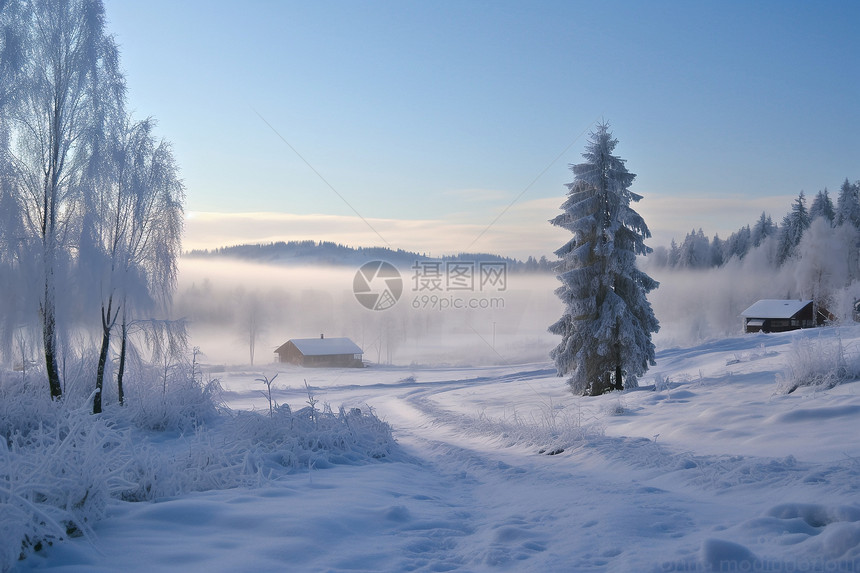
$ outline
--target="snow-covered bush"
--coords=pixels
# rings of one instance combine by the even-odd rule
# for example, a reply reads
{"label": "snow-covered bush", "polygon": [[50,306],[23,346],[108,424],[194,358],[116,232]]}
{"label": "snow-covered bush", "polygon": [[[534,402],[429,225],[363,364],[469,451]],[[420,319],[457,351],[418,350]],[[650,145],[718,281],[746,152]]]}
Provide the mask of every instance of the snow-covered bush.
{"label": "snow-covered bush", "polygon": [[784,371],[777,375],[777,393],[788,394],[803,386],[813,386],[823,388],[832,388],[841,383],[860,378],[860,354],[847,352],[839,335],[832,339],[814,338],[797,337],[792,343],[791,352],[788,357]]}
{"label": "snow-covered bush", "polygon": [[338,464],[356,464],[390,456],[394,446],[391,428],[372,413],[364,413],[356,409],[334,413],[329,407],[314,413],[307,407],[293,413],[285,404],[274,411],[274,416],[257,412],[223,410],[207,424],[198,426],[192,435],[179,435],[169,442],[135,444],[125,477],[136,486],[122,493],[123,498],[130,501],[139,501],[179,495],[193,491],[255,486],[280,475],[309,467],[319,469]]}
{"label": "snow-covered bush", "polygon": [[191,378],[181,378],[177,377],[164,387],[160,382],[150,383],[144,381],[132,388],[131,408],[133,422],[138,428],[159,431],[169,431],[192,432],[200,425],[212,420],[219,412],[221,387],[218,380],[211,380],[205,384]]}
{"label": "snow-covered bush", "polygon": [[[69,536],[86,534],[93,523],[104,516],[109,500],[144,501],[198,491],[254,486],[293,471],[320,469],[336,464],[360,464],[389,457],[395,448],[391,428],[371,411],[319,409],[314,399],[311,406],[294,411],[285,405],[265,413],[228,410],[220,404],[218,381],[203,383],[192,378],[183,379],[180,370],[166,383],[150,372],[151,381],[136,379],[128,394],[125,407],[110,403],[99,416],[91,414],[92,392],[88,397],[67,391],[61,400],[51,400],[44,380],[30,380],[18,373],[0,373],[0,572],[9,569],[22,555]],[[84,379],[68,381],[82,388]]]}
{"label": "snow-covered bush", "polygon": [[110,421],[91,416],[86,408],[71,408],[64,404],[51,401],[48,396],[10,382],[0,379],[0,392],[3,414],[0,430],[0,570],[7,570],[23,554],[66,537],[85,534],[92,523],[103,517],[109,498],[129,488],[122,476],[122,471],[128,459],[128,436],[113,429]]}

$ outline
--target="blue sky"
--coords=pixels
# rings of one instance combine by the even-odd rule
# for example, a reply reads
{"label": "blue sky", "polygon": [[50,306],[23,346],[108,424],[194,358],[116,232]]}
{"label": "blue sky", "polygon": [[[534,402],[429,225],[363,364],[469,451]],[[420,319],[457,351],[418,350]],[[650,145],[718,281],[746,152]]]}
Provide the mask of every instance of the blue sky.
{"label": "blue sky", "polygon": [[[501,2],[235,2],[106,0],[108,26],[120,45],[132,110],[158,119],[161,134],[173,142],[187,188],[188,247],[285,238],[331,238],[354,244],[382,244],[437,253],[468,249],[518,255],[551,253],[566,237],[545,222],[556,213],[572,177],[567,164],[579,162],[588,129],[600,118],[609,121],[619,142],[617,150],[637,177],[633,189],[645,197],[637,207],[653,230],[656,245],[695,227],[724,234],[753,221],[764,208],[779,221],[800,189],[811,195],[826,186],[834,192],[844,178],[860,179],[860,34],[860,2]],[[489,231],[474,240],[514,201]]]}

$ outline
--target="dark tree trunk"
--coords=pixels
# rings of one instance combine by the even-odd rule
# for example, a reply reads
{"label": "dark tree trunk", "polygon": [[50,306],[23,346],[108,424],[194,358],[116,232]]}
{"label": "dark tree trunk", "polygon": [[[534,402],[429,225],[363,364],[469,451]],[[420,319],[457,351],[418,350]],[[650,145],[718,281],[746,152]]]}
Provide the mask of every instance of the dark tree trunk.
{"label": "dark tree trunk", "polygon": [[591,396],[598,396],[603,394],[609,391],[613,388],[611,377],[611,373],[606,372],[597,380],[596,380],[592,386],[590,393]]}
{"label": "dark tree trunk", "polygon": [[61,397],[62,393],[58,369],[56,353],[56,343],[55,322],[52,305],[49,302],[43,312],[43,339],[47,373],[49,382],[50,392],[52,399],[57,399]]}
{"label": "dark tree trunk", "polygon": [[618,341],[620,337],[620,324],[616,321],[615,334],[615,360],[616,364],[615,371],[615,382],[614,386],[610,386],[610,388],[618,391],[623,391],[622,370],[622,365],[621,346]]}
{"label": "dark tree trunk", "polygon": [[107,310],[103,306],[101,315],[103,331],[103,336],[97,369],[96,382],[96,392],[93,403],[93,414],[98,414],[102,412],[102,399],[104,384],[104,375],[110,343],[111,332],[116,320],[116,314],[112,315],[112,296],[108,300]]}
{"label": "dark tree trunk", "polygon": [[118,398],[120,406],[124,406],[124,394],[123,379],[125,370],[127,337],[127,326],[124,320],[121,327],[121,343],[117,381]]}
{"label": "dark tree trunk", "polygon": [[110,341],[110,329],[103,325],[103,336],[97,369],[96,388],[93,404],[93,414],[98,414],[102,412],[102,398],[104,373],[107,357]]}

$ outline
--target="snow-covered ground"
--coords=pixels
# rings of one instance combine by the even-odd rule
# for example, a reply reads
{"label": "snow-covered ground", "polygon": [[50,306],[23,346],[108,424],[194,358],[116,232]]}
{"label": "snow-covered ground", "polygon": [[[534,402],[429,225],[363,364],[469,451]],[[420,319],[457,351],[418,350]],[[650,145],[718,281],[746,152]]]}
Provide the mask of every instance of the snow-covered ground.
{"label": "snow-covered ground", "polygon": [[548,362],[474,368],[372,367],[361,370],[311,370],[269,367],[219,373],[226,402],[233,408],[268,409],[258,377],[275,375],[274,398],[297,409],[308,404],[306,381],[314,397],[335,407],[371,409],[392,426],[399,449],[378,462],[360,465],[344,464],[293,471],[259,487],[204,492],[149,502],[111,502],[107,518],[95,525],[93,535],[55,545],[17,564],[17,570],[96,571],[574,571],[860,571],[860,382],[847,382],[832,389],[802,388],[790,394],[777,393],[778,377],[797,350],[794,339],[810,336],[829,348],[840,338],[848,355],[860,353],[860,326],[810,332],[734,337],[693,348],[663,350],[639,389],[595,398],[573,397]]}

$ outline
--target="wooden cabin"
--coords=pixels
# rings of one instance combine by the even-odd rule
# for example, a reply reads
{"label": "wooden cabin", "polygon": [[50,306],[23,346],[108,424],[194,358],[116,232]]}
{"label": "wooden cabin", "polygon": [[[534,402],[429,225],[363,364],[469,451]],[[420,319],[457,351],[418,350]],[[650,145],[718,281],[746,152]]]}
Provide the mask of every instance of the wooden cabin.
{"label": "wooden cabin", "polygon": [[817,316],[813,316],[814,305],[812,300],[792,300],[764,299],[758,301],[742,312],[745,333],[764,332],[782,332],[805,328],[810,328],[824,325],[826,321],[832,319],[832,315],[825,309],[819,307]]}
{"label": "wooden cabin", "polygon": [[348,338],[325,338],[323,334],[319,338],[291,339],[275,350],[280,363],[290,363],[305,367],[364,367],[362,359],[363,350]]}

